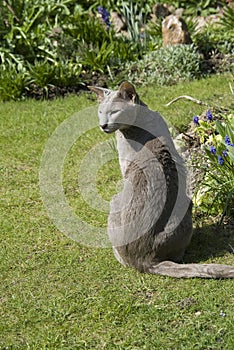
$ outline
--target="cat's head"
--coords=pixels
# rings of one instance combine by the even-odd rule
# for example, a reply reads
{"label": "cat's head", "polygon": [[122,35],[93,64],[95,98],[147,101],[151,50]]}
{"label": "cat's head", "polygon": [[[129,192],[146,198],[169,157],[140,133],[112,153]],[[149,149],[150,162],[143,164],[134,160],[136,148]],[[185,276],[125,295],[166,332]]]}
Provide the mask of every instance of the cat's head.
{"label": "cat's head", "polygon": [[117,130],[122,130],[128,128],[133,125],[136,119],[137,110],[137,106],[147,106],[142,102],[141,102],[135,88],[131,83],[126,81],[120,85],[119,90],[115,91],[104,88],[93,86],[89,86],[89,89],[96,94],[99,104],[98,112],[99,122],[100,127],[104,132],[109,133],[113,132]]}

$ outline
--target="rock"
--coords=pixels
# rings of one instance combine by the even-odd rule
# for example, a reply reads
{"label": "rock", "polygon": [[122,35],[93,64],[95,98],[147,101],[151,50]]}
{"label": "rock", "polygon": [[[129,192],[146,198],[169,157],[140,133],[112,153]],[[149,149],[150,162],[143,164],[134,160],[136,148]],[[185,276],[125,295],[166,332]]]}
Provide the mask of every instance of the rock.
{"label": "rock", "polygon": [[174,11],[174,15],[181,17],[182,17],[182,16],[184,12],[184,8],[179,8]]}
{"label": "rock", "polygon": [[201,16],[197,16],[197,17],[193,19],[193,21],[196,25],[196,26],[195,30],[197,31],[202,30],[209,25],[212,25],[219,22],[220,21],[220,17],[222,17],[222,15],[218,14],[220,15],[210,15],[205,17]]}
{"label": "rock", "polygon": [[122,16],[116,12],[112,12],[111,17],[111,23],[113,24],[115,32],[118,33],[119,33],[127,28],[126,23],[126,22],[123,16]]}
{"label": "rock", "polygon": [[171,12],[169,10],[165,5],[161,4],[155,4],[153,7],[152,11],[154,16],[157,18],[155,19],[164,18],[171,14]]}
{"label": "rock", "polygon": [[184,44],[188,44],[192,43],[192,41],[186,24],[183,19],[178,16],[174,15],[169,15],[163,20],[162,25],[163,45],[163,46],[170,45]]}
{"label": "rock", "polygon": [[181,154],[183,158],[186,158],[187,154],[188,147],[186,141],[184,139],[184,134],[180,134],[173,139],[175,147],[180,154]]}

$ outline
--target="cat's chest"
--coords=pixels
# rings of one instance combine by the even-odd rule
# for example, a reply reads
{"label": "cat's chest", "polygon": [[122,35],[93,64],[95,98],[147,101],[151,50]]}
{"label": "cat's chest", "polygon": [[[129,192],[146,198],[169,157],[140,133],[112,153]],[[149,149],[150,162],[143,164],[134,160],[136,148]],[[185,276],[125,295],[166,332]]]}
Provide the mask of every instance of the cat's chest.
{"label": "cat's chest", "polygon": [[[119,158],[119,162],[123,178],[129,165],[132,162],[136,155],[137,151],[137,150],[133,148],[129,141],[129,140],[126,139],[120,131],[117,131],[116,133],[117,147]],[[138,148],[140,149],[140,145]],[[136,145],[137,147],[137,142]]]}
{"label": "cat's chest", "polygon": [[[140,167],[146,168],[149,164],[150,167],[151,160],[155,158],[155,152],[152,152],[148,146],[148,143],[145,139],[144,142],[136,137],[134,139],[130,137],[126,138],[120,131],[116,131],[117,147],[119,157],[119,162],[123,178],[125,176],[126,172],[130,164],[134,162],[136,164]],[[153,145],[156,141],[156,139],[150,141]]]}

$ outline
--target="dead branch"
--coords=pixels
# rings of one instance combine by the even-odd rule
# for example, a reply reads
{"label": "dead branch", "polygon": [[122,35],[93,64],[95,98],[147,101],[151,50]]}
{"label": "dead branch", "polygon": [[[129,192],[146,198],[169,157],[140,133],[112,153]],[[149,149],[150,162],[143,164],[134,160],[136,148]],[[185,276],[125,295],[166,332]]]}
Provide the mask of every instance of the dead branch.
{"label": "dead branch", "polygon": [[167,107],[179,100],[182,99],[186,99],[195,103],[200,104],[198,105],[203,105],[208,106],[208,104],[192,97],[191,96],[183,95],[181,96],[180,96],[174,99],[165,105]]}

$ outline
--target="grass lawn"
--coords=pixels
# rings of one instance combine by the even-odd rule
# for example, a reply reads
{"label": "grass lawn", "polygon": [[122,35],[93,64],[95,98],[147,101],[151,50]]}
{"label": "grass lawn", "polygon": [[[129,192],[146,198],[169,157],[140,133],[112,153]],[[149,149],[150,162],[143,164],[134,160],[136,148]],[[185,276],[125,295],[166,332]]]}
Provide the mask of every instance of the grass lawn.
{"label": "grass lawn", "polygon": [[[164,277],[141,274],[135,271],[121,266],[115,259],[110,248],[97,248],[84,245],[72,240],[59,231],[47,214],[39,189],[39,173],[41,158],[47,141],[57,127],[75,112],[84,110],[97,102],[89,95],[83,94],[53,101],[37,101],[9,102],[0,104],[1,132],[1,182],[0,281],[0,349],[129,349],[134,350],[171,349],[230,350],[234,349],[234,287],[233,280],[204,280],[200,279],[180,280]],[[180,101],[166,108],[165,103],[180,95],[190,95],[209,103],[229,106],[233,99],[228,83],[234,79],[229,75],[222,75],[203,80],[166,88],[153,87],[138,89],[142,98],[152,109],[159,110],[171,124],[181,127],[187,124],[195,114],[199,114],[205,108],[186,101]],[[98,127],[84,134],[70,149],[65,160],[63,176],[64,194],[76,213],[91,224],[105,228],[107,213],[89,207],[78,190],[77,175],[84,155],[95,146],[112,138],[100,132]],[[215,227],[202,227],[197,232],[185,257],[185,262],[214,262],[234,265],[233,249],[234,245],[234,235],[231,229],[219,230]],[[102,166],[97,177],[97,189],[107,202],[116,189],[116,183],[120,177],[117,161],[112,160]]]}

